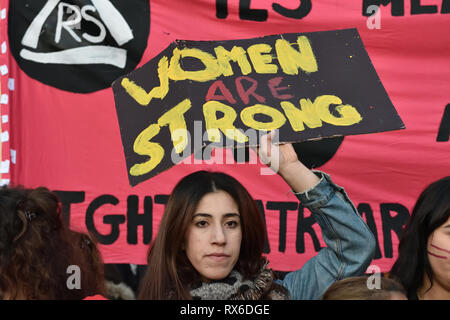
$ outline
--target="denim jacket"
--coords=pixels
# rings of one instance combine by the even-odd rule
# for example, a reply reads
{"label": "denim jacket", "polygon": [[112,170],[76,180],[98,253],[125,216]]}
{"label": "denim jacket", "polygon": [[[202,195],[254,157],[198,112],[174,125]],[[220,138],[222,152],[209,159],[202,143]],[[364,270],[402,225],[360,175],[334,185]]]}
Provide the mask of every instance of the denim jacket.
{"label": "denim jacket", "polygon": [[347,277],[358,276],[363,274],[371,262],[375,251],[375,239],[372,233],[348,197],[343,188],[333,183],[328,175],[319,171],[315,171],[316,175],[321,178],[320,182],[313,188],[303,193],[294,193],[303,205],[310,210],[321,228],[323,238],[327,246],[321,249],[316,256],[307,261],[301,269],[286,274],[283,280],[276,281],[288,290],[292,299],[298,300],[315,299],[320,299],[330,285],[336,281]]}

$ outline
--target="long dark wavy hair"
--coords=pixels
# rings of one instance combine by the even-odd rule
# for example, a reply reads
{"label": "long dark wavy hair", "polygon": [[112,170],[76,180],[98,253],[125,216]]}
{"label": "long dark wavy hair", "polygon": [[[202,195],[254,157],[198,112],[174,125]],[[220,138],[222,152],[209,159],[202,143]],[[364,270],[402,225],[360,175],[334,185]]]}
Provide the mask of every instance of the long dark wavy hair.
{"label": "long dark wavy hair", "polygon": [[433,272],[428,258],[427,247],[428,239],[433,231],[445,223],[450,218],[450,176],[447,176],[429,185],[420,195],[415,205],[410,218],[402,234],[399,245],[398,252],[398,257],[390,272],[391,275],[396,277],[401,282],[408,292],[409,296],[415,295],[417,291],[424,283],[424,275],[426,274],[430,280],[431,286],[428,290],[433,286]]}
{"label": "long dark wavy hair", "polygon": [[[103,294],[102,285],[92,284],[83,281],[80,289],[69,289],[67,285],[68,276],[67,272],[69,265],[77,265],[82,270],[81,279],[92,278],[92,273],[102,276],[103,264],[94,243],[88,235],[71,231],[62,223],[61,214],[61,205],[57,197],[45,187],[27,189],[20,187],[1,187],[0,193],[0,299],[82,299],[87,296],[98,293]],[[90,240],[90,247],[82,247],[88,244],[86,237]]]}
{"label": "long dark wavy hair", "polygon": [[241,219],[242,239],[240,254],[235,267],[246,279],[256,274],[259,270],[263,253],[265,236],[263,219],[254,201],[246,189],[234,178],[226,174],[218,172],[198,171],[187,176],[178,182],[170,196],[162,219],[160,224],[158,233],[148,252],[148,264],[146,274],[141,283],[138,299],[192,299],[189,290],[190,285],[201,278],[190,262],[182,248],[186,233],[196,208],[201,199],[208,193],[219,191],[227,192],[234,200],[238,206]]}

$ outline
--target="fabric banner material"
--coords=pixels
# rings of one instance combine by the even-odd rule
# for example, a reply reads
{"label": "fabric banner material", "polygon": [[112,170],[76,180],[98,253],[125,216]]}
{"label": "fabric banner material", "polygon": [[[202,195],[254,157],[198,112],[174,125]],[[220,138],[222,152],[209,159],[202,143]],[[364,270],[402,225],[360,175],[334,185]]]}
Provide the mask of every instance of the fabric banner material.
{"label": "fabric banner material", "polygon": [[[148,245],[156,234],[168,195],[181,177],[200,169],[224,171],[241,181],[255,199],[264,216],[268,235],[265,253],[275,270],[286,271],[298,269],[324,246],[319,226],[291,193],[287,184],[277,175],[263,174],[265,165],[259,162],[251,149],[242,162],[231,149],[217,149],[205,156],[197,154],[134,186],[130,186],[121,129],[111,85],[116,80],[145,65],[177,40],[207,41],[247,39],[279,34],[356,29],[383,87],[405,126],[404,130],[342,136],[295,144],[296,151],[307,165],[330,174],[334,182],[343,187],[375,235],[377,242],[376,255],[372,264],[387,272],[396,259],[399,236],[419,194],[429,183],[450,174],[450,54],[450,0],[395,1],[358,0],[346,1],[320,0],[171,0],[111,0],[107,1],[93,0],[1,0],[1,19],[0,45],[7,44],[0,60],[9,73],[2,77],[2,93],[10,84],[15,90],[8,90],[8,102],[1,105],[2,115],[8,115],[8,151],[3,150],[3,160],[11,160],[10,149],[14,150],[14,162],[8,162],[11,184],[29,187],[45,186],[57,192],[63,203],[64,219],[75,230],[90,230],[97,235],[105,262],[145,264]],[[344,90],[357,94],[361,90],[355,85]],[[332,56],[335,49],[330,43],[327,53]],[[256,87],[254,93],[266,94]],[[365,87],[369,94],[376,88]]]}

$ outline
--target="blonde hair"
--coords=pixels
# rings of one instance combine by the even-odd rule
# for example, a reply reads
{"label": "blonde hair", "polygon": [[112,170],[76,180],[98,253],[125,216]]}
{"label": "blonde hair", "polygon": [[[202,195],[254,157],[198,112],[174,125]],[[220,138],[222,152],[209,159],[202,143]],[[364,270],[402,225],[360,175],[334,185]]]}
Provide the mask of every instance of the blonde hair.
{"label": "blonde hair", "polygon": [[372,289],[367,285],[369,276],[361,276],[357,277],[350,277],[337,281],[330,286],[324,294],[322,298],[324,300],[391,300],[393,292],[402,294],[406,297],[406,292],[402,285],[396,280],[380,276],[380,288],[374,288]]}

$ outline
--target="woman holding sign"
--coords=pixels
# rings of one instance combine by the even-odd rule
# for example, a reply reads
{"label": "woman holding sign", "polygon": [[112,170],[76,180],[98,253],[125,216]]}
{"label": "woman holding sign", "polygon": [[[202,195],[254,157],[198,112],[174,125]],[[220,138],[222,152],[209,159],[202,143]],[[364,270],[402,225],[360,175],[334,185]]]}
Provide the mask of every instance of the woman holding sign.
{"label": "woman holding sign", "polygon": [[362,274],[371,262],[375,247],[375,241],[371,232],[360,216],[342,188],[332,183],[328,175],[320,172],[312,172],[299,161],[291,144],[280,145],[276,153],[271,147],[272,134],[261,140],[259,155],[264,160],[268,159],[279,164],[279,173],[289,185],[302,204],[312,212],[321,227],[324,239],[328,246],[320,251],[317,256],[311,259],[299,270],[287,274],[284,280],[275,280],[272,270],[267,267],[268,263],[262,255],[265,241],[264,223],[255,203],[247,191],[237,180],[223,173],[200,171],[184,177],[175,187],[169,199],[160,225],[158,234],[148,253],[148,270],[142,282],[139,295],[140,299],[280,299],[319,299],[332,283],[343,278]]}

